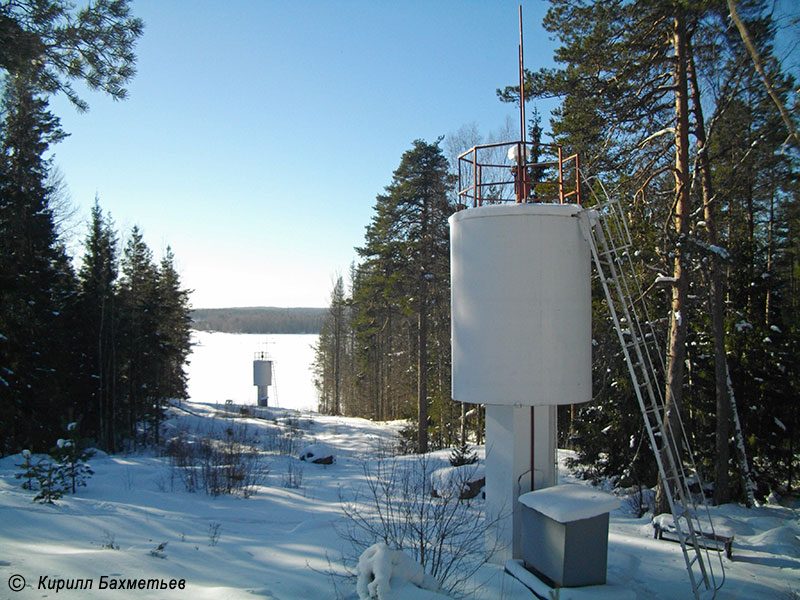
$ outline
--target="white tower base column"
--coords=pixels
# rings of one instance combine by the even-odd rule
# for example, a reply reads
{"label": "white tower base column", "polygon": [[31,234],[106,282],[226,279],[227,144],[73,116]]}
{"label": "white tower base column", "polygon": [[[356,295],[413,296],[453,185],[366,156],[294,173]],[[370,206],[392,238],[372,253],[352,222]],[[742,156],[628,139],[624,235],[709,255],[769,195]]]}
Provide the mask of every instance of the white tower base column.
{"label": "white tower base column", "polygon": [[533,407],[533,432],[531,460],[533,467],[533,484],[532,489],[536,490],[557,485],[556,449],[557,445],[557,407],[552,405]]}
{"label": "white tower base column", "polygon": [[258,385],[257,388],[257,405],[260,407],[268,407],[268,386],[262,386]]}
{"label": "white tower base column", "polygon": [[521,514],[518,496],[531,490],[531,408],[493,405],[486,405],[486,496],[485,507],[487,520],[493,524],[488,530],[486,536],[487,551],[496,550],[491,562],[502,564],[513,558],[519,558],[521,554],[520,536],[521,526]]}
{"label": "white tower base column", "polygon": [[510,559],[518,559],[521,555],[521,510],[518,500],[519,496],[534,489],[540,489],[556,485],[557,481],[556,458],[556,422],[557,406],[516,407],[493,405],[486,405],[486,519],[493,524],[487,531],[486,540],[487,551],[497,550],[491,561],[501,564]]}

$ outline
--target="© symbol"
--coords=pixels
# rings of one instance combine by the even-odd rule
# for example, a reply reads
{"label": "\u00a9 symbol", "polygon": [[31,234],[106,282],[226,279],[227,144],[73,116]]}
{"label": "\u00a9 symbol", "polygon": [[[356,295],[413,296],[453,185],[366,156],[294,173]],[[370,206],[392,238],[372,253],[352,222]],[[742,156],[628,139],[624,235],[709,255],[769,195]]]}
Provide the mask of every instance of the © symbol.
{"label": "\u00a9 symbol", "polygon": [[25,578],[21,575],[15,574],[10,577],[8,581],[8,585],[11,590],[15,592],[18,592],[25,588],[26,583]]}

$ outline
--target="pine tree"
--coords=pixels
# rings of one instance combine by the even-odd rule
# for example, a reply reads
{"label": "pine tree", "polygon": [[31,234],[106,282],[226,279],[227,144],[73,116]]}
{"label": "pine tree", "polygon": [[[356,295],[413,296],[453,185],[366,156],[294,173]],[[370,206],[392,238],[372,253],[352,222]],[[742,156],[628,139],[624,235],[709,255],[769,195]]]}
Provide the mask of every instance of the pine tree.
{"label": "pine tree", "polygon": [[[755,74],[742,68],[739,93],[717,114],[715,133],[708,148],[713,162],[712,182],[720,200],[723,227],[720,233],[727,251],[724,263],[725,303],[730,309],[725,316],[731,377],[736,397],[745,400],[740,405],[747,441],[747,451],[757,472],[762,496],[773,490],[792,488],[798,434],[796,410],[791,390],[796,380],[797,336],[796,320],[786,320],[782,307],[790,306],[792,273],[791,260],[784,262],[784,246],[791,238],[791,227],[784,219],[797,205],[797,151],[787,151],[780,115]],[[763,47],[771,38],[770,22],[752,20],[749,25],[756,43]],[[781,74],[777,62],[770,61],[770,74],[784,94],[793,87],[793,81]],[[738,60],[749,66],[742,48]]]}
{"label": "pine tree", "polygon": [[136,57],[133,52],[137,40],[143,33],[143,21],[130,15],[130,0],[96,0],[77,10],[73,3],[63,0],[40,1],[34,0],[18,0],[0,3],[0,70],[4,70],[10,77],[25,76],[35,89],[45,93],[64,92],[76,107],[84,111],[89,106],[75,92],[72,84],[76,79],[82,81],[91,89],[102,90],[116,99],[125,98],[127,91],[124,86],[134,77]]}
{"label": "pine tree", "polygon": [[[704,441],[715,428],[718,448],[726,450],[730,435],[729,396],[726,378],[726,311],[737,306],[722,292],[734,283],[723,281],[722,253],[715,249],[738,228],[754,219],[739,219],[721,203],[727,192],[718,175],[729,167],[741,178],[749,169],[764,173],[764,165],[755,159],[756,144],[749,148],[746,169],[711,152],[726,117],[749,93],[743,84],[752,66],[741,60],[742,46],[727,26],[727,10],[723,2],[696,4],[610,1],[577,3],[566,0],[552,0],[544,25],[562,42],[555,57],[561,66],[532,73],[526,77],[527,97],[560,95],[563,101],[552,122],[554,138],[571,152],[580,152],[588,171],[603,178],[609,188],[628,201],[631,229],[643,258],[643,276],[651,277],[653,271],[672,275],[670,306],[665,311],[664,298],[654,286],[645,286],[656,315],[669,314],[666,398],[682,413],[690,438]],[[641,437],[624,419],[635,414],[633,396],[618,368],[619,353],[605,351],[609,336],[595,332],[596,355],[607,361],[595,370],[595,384],[615,386],[615,399],[600,412],[594,405],[580,408],[582,443],[595,456],[638,458]],[[752,2],[743,10],[765,55],[769,57],[770,24],[762,2]],[[726,498],[728,455],[702,444],[696,450],[706,464],[715,460],[720,502]],[[760,287],[745,271],[737,272],[749,282],[740,288],[751,299]],[[499,93],[502,99],[512,101],[519,96],[518,88],[510,87]],[[780,83],[779,66],[773,60],[771,79]],[[705,107],[711,107],[711,121],[704,122]],[[606,398],[606,392],[596,389],[595,398]],[[701,89],[717,92],[702,96]]]}

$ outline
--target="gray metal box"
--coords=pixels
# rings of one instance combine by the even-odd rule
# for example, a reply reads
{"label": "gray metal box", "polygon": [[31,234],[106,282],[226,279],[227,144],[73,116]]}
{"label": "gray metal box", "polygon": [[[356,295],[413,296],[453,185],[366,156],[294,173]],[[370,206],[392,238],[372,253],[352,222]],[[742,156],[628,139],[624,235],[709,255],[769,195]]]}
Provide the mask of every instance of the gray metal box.
{"label": "gray metal box", "polygon": [[558,587],[572,587],[602,584],[606,583],[609,511],[618,506],[618,500],[614,497],[586,486],[562,485],[531,492],[520,497],[522,505],[521,526],[521,556],[526,568],[548,583]]}

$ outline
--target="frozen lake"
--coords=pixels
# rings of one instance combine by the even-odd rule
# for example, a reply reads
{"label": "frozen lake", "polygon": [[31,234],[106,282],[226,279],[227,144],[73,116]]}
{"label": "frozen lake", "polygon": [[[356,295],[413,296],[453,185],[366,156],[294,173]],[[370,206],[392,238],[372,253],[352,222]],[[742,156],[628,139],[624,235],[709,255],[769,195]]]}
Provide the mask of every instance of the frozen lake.
{"label": "frozen lake", "polygon": [[318,401],[311,370],[318,334],[237,334],[201,331],[193,331],[192,337],[194,345],[187,369],[189,398],[193,401],[207,403],[223,403],[229,399],[238,404],[256,404],[256,388],[253,384],[253,360],[255,352],[267,351],[273,363],[273,384],[269,389],[269,405],[300,410],[316,410]]}

